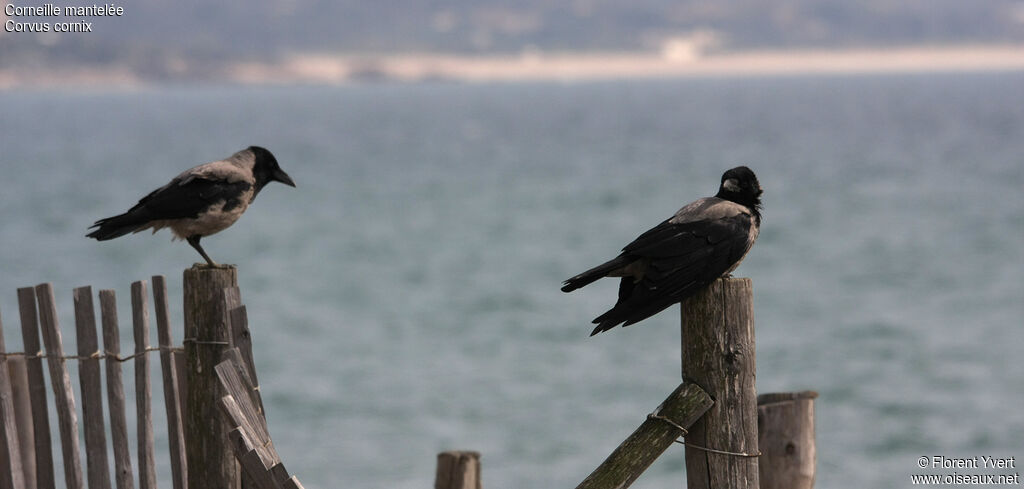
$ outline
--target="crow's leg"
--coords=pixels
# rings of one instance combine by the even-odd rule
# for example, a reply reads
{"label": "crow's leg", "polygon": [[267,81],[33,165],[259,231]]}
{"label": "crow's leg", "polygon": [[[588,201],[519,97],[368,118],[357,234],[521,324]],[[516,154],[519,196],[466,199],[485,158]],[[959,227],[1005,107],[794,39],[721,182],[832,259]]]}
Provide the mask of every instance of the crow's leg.
{"label": "crow's leg", "polygon": [[201,235],[194,235],[186,238],[187,242],[195,249],[200,253],[202,257],[206,260],[211,267],[216,267],[218,266],[207,254],[203,249],[200,244]]}

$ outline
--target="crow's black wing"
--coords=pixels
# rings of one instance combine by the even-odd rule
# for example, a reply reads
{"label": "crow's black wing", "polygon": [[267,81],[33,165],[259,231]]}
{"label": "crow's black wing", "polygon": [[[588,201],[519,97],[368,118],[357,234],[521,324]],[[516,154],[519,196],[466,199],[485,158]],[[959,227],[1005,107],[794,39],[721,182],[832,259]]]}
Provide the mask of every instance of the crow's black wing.
{"label": "crow's black wing", "polygon": [[152,192],[141,199],[129,212],[143,211],[151,216],[151,220],[164,219],[193,218],[213,204],[222,200],[225,201],[224,209],[229,210],[242,204],[240,197],[251,188],[251,184],[244,181],[231,182],[201,178],[182,179],[176,178],[166,185]]}
{"label": "crow's black wing", "polygon": [[244,181],[231,182],[223,180],[178,176],[166,185],[155,190],[141,199],[136,205],[123,214],[99,220],[92,227],[99,228],[86,236],[102,240],[111,239],[147,227],[152,221],[186,218],[194,218],[215,203],[224,201],[224,210],[229,210],[243,204],[241,200],[244,193],[251,188],[251,184]]}
{"label": "crow's black wing", "polygon": [[624,248],[623,254],[646,263],[646,268],[640,281],[628,276],[621,279],[619,299],[613,308],[593,321],[597,326],[592,334],[604,331],[622,323],[629,325],[647,318],[688,297],[725,273],[742,258],[748,249],[752,222],[750,215],[741,213],[732,216],[679,223],[666,221],[644,233]]}

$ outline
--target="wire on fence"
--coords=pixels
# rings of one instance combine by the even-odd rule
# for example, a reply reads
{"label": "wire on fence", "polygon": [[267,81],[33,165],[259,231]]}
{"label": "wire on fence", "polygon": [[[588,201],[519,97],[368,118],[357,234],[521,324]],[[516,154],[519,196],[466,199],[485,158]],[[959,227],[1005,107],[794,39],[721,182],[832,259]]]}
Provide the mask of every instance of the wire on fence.
{"label": "wire on fence", "polygon": [[153,346],[127,356],[123,356],[109,352],[97,351],[89,355],[72,355],[52,356],[48,355],[43,351],[39,351],[35,353],[21,352],[0,352],[0,357],[4,358],[11,357],[40,358],[58,358],[64,360],[90,360],[111,359],[120,362],[125,362],[136,358],[154,351],[183,352],[183,347],[173,347]]}
{"label": "wire on fence", "polygon": [[[696,449],[712,453],[739,457],[754,458],[759,457],[762,455],[760,451],[756,454],[750,454],[742,452],[733,452],[714,449],[702,446],[689,442],[676,439],[675,442]],[[685,436],[689,434],[688,430],[666,417],[654,413],[650,413],[647,419],[655,419],[663,421],[682,431],[682,436]]]}

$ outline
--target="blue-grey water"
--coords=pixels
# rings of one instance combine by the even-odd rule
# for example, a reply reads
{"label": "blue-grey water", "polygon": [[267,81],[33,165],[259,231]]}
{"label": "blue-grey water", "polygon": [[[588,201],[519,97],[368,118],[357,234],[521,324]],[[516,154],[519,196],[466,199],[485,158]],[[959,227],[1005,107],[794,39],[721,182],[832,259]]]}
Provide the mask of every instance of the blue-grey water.
{"label": "blue-grey water", "polygon": [[[68,350],[73,350],[71,288],[83,285],[118,290],[125,346],[129,345],[129,282],[164,273],[170,280],[174,321],[180,325],[181,272],[200,256],[166,231],[99,243],[83,237],[92,221],[123,211],[188,166],[224,157],[252,143],[269,147],[299,186],[269,185],[234,228],[203,241],[215,261],[238,264],[271,431],[285,465],[309,487],[430,488],[437,452],[449,449],[481,450],[485,486],[505,489],[575,487],[680,383],[678,307],[639,324],[589,338],[590,320],[612,304],[617,286],[609,280],[568,295],[558,291],[561,280],[616,254],[621,246],[690,200],[715,193],[721,172],[740,163],[755,169],[766,192],[762,237],[736,273],[754,281],[759,392],[817,389],[818,488],[907,488],[912,473],[949,473],[916,467],[920,456],[1024,456],[1024,73],[768,78],[583,83],[373,85],[336,87],[176,87],[118,91],[1,91],[0,304],[8,349],[21,348],[15,288],[54,282]],[[633,487],[681,487],[685,478],[682,446],[671,447]],[[170,485],[162,410],[156,406],[159,479]]]}

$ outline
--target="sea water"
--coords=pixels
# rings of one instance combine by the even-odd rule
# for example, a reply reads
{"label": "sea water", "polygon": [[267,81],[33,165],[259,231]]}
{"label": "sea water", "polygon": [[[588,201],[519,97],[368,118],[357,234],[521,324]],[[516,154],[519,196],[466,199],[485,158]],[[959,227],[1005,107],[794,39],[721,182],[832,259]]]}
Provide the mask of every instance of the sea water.
{"label": "sea water", "polygon": [[[172,318],[180,329],[181,271],[201,259],[187,244],[147,232],[101,243],[83,237],[94,220],[122,212],[182,170],[255,144],[270,148],[298,187],[269,184],[235,227],[202,242],[214,260],[237,265],[272,435],[288,469],[308,487],[423,488],[432,485],[436,452],[452,449],[480,450],[486,487],[507,489],[575,487],[680,383],[679,311],[676,306],[638,325],[589,337],[590,321],[614,303],[617,283],[608,279],[568,295],[559,291],[560,281],[617,254],[622,246],[691,200],[716,193],[722,171],[742,163],[755,170],[765,190],[762,236],[735,275],[753,279],[759,392],[817,389],[818,488],[906,488],[920,457],[1024,457],[1024,278],[1024,74],[1000,73],[720,79],[575,83],[379,84],[332,87],[170,87],[127,90],[28,90],[0,92],[3,226],[0,230],[0,306],[8,350],[21,348],[15,288],[54,282],[67,351],[74,351],[70,289],[82,285],[118,290],[125,349],[130,347],[129,283],[163,273],[171,286]],[[633,487],[680,487],[685,479],[682,445],[670,448]],[[159,480],[170,482],[159,387],[154,388]]]}

